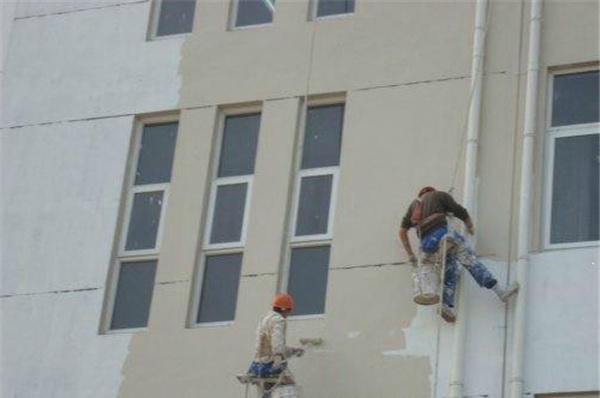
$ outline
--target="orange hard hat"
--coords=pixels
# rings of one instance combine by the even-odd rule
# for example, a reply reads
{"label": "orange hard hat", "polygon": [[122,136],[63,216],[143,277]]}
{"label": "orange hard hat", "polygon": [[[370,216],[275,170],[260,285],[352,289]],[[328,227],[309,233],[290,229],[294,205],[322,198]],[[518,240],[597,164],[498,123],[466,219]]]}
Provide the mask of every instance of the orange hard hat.
{"label": "orange hard hat", "polygon": [[284,293],[280,293],[280,294],[275,295],[272,300],[272,306],[275,307],[279,308],[283,310],[292,310],[294,305],[293,298],[289,295]]}

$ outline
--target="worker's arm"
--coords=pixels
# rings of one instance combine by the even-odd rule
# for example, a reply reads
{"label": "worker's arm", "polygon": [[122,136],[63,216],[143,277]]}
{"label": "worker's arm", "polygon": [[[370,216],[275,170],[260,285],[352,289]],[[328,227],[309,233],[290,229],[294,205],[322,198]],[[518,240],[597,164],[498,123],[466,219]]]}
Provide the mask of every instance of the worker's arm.
{"label": "worker's arm", "polygon": [[399,231],[399,238],[403,246],[409,257],[410,262],[414,265],[417,263],[417,260],[412,249],[408,236],[408,229],[401,227]]}

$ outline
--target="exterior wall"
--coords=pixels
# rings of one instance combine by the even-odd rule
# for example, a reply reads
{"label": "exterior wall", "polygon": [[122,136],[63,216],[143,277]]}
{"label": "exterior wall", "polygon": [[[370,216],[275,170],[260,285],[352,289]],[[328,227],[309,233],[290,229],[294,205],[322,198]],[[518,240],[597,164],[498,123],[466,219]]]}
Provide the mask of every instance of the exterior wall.
{"label": "exterior wall", "polygon": [[[307,397],[448,397],[454,327],[442,322],[435,309],[413,305],[410,268],[395,236],[405,206],[424,183],[450,189],[456,169],[454,197],[461,198],[464,133],[470,96],[470,68],[474,13],[473,2],[358,2],[353,16],[307,23],[307,2],[278,2],[274,25],[228,31],[229,2],[197,2],[194,33],[183,37],[146,41],[151,2],[131,0],[117,2],[24,2],[16,8],[5,73],[2,137],[3,186],[2,329],[2,393],[4,397],[235,397],[244,395],[233,374],[245,372],[253,353],[255,326],[280,284],[289,253],[289,227],[304,96],[343,96],[346,106],[325,315],[288,321],[288,342],[296,346],[302,337],[322,337],[325,343],[291,365]],[[598,245],[580,249],[545,251],[541,245],[546,106],[548,69],[567,65],[598,62],[598,1],[545,2],[544,7],[542,66],[535,175],[534,246],[529,275],[525,392],[534,394],[598,391]],[[492,2],[486,55],[475,216],[478,252],[501,282],[509,281],[515,258],[523,103],[527,63],[528,3]],[[169,200],[148,328],[138,333],[99,333],[107,280],[124,192],[123,183],[136,116],[174,110],[181,113]],[[261,106],[262,117],[235,321],[224,326],[190,327],[190,304],[199,293],[198,281],[203,265],[202,247],[220,111],[249,104]],[[462,285],[468,305],[459,309],[467,319],[464,396],[507,397],[514,302],[506,306],[464,274]]]}

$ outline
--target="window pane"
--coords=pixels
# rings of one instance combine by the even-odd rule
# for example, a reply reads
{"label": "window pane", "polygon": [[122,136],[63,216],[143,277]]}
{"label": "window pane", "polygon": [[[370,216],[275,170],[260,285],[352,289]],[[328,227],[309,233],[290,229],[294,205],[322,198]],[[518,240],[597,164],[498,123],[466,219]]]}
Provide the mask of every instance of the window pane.
{"label": "window pane", "polygon": [[294,299],[294,306],[293,315],[321,314],[325,313],[325,302],[327,286],[330,246],[318,246],[320,247],[298,248],[292,250],[288,288],[289,293]]}
{"label": "window pane", "polygon": [[159,19],[156,36],[163,36],[177,34],[192,32],[193,21],[195,8],[195,0],[161,0]]}
{"label": "window pane", "polygon": [[237,17],[235,26],[246,26],[251,25],[271,23],[273,19],[273,14],[265,2],[269,1],[274,5],[276,0],[238,0],[238,4]]}
{"label": "window pane", "polygon": [[230,116],[225,119],[225,124],[219,164],[218,177],[236,176],[253,174],[254,172],[257,142],[260,123],[260,114],[251,114],[253,115]]}
{"label": "window pane", "polygon": [[136,172],[135,185],[170,182],[171,172],[176,139],[178,126],[178,123],[167,123],[163,124],[147,125],[144,127],[139,157]]}
{"label": "window pane", "polygon": [[327,233],[328,227],[328,222],[333,175],[322,175],[324,176],[306,177],[302,178],[301,185],[298,209],[298,214],[295,235],[298,236],[319,234],[323,234]]}
{"label": "window pane", "polygon": [[599,158],[600,154],[599,135],[594,134],[581,136],[557,138],[555,144],[555,158],[553,178],[551,234],[550,243],[561,243],[591,241],[599,240],[599,208],[600,204],[599,191]]}
{"label": "window pane", "polygon": [[156,246],[156,238],[160,220],[160,216],[163,199],[163,191],[136,193],[133,201],[125,250],[132,250],[151,249]]}
{"label": "window pane", "polygon": [[242,254],[233,254],[229,255],[224,255],[210,256],[206,258],[199,309],[198,308],[197,322],[202,323],[234,320],[236,306],[242,259]]}
{"label": "window pane", "polygon": [[354,0],[319,0],[318,5],[317,16],[324,16],[342,14],[353,13],[355,4]]}
{"label": "window pane", "polygon": [[552,122],[552,126],[562,126],[566,125],[599,122],[599,71],[590,72],[564,75],[559,75],[554,78]]}
{"label": "window pane", "polygon": [[330,105],[332,106],[313,107],[308,109],[305,134],[303,146],[302,169],[333,166],[339,166],[342,127],[344,111],[344,105]]}
{"label": "window pane", "polygon": [[120,329],[146,327],[148,322],[150,305],[152,297],[156,268],[156,260],[138,262],[122,263],[120,268],[119,277],[111,324],[111,329]]}
{"label": "window pane", "polygon": [[247,187],[246,183],[241,184],[219,185],[217,189],[210,243],[240,242],[241,238],[245,206]]}

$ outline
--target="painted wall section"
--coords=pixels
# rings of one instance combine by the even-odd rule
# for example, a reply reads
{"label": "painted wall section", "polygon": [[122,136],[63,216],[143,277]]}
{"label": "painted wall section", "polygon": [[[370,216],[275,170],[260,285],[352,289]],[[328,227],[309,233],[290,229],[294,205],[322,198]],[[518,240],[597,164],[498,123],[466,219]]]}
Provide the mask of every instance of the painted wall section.
{"label": "painted wall section", "polygon": [[183,39],[147,42],[150,1],[125,1],[115,2],[22,2],[15,8],[11,36],[3,36],[3,57],[2,164],[2,280],[0,296],[2,308],[2,398],[109,398],[117,396],[123,378],[122,367],[129,352],[130,334],[98,335],[108,274],[122,196],[123,180],[135,118],[138,114],[176,109],[180,81],[178,75],[179,55]]}
{"label": "painted wall section", "polygon": [[13,28],[14,37],[11,41],[10,62],[7,67],[7,73],[14,69],[19,71],[5,84],[6,96],[11,99],[5,105],[4,114],[5,126],[16,126],[40,123],[121,115],[130,115],[174,109],[177,105],[179,88],[178,67],[182,38],[174,40],[146,41],[150,8],[150,1],[116,6],[17,19]]}
{"label": "painted wall section", "polygon": [[103,398],[116,396],[121,379],[120,370],[127,353],[130,335],[98,336],[98,324],[120,200],[121,188],[133,119],[129,117],[93,121],[39,126],[3,131],[2,184],[2,286],[1,290],[2,316],[2,396],[8,398],[25,396],[34,398],[94,397]]}

